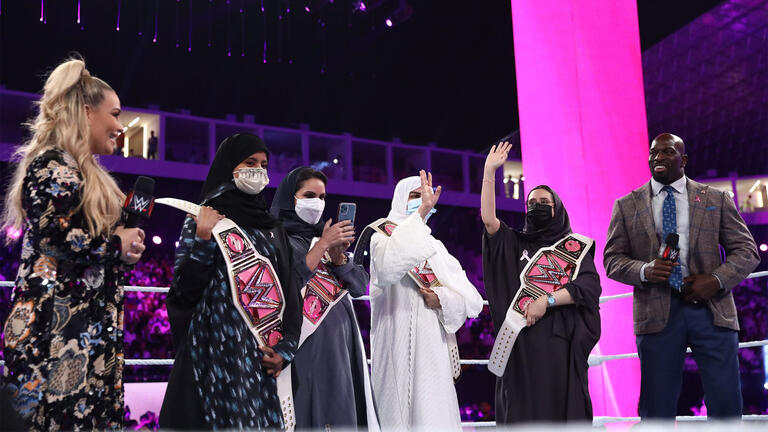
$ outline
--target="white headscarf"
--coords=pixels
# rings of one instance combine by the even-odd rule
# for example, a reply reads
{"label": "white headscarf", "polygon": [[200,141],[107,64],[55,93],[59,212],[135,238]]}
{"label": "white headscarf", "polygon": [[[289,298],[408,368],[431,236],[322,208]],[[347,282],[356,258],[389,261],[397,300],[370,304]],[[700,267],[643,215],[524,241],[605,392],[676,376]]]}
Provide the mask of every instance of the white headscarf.
{"label": "white headscarf", "polygon": [[409,194],[413,191],[421,187],[421,180],[419,176],[410,176],[399,181],[395,188],[390,211],[387,217],[389,220],[398,224],[404,220],[409,216],[406,212]]}
{"label": "white headscarf", "polygon": [[[467,278],[461,264],[448,251],[442,243],[431,235],[431,230],[427,227],[429,241],[437,252],[427,259],[431,267],[437,277],[444,286],[433,289],[440,299],[442,306],[438,313],[441,321],[448,332],[455,333],[464,323],[466,318],[473,318],[478,316],[483,306],[483,300],[477,290]],[[387,219],[400,225],[409,216],[406,212],[409,193],[421,187],[421,180],[418,175],[401,179],[396,186],[393,197],[391,209]]]}

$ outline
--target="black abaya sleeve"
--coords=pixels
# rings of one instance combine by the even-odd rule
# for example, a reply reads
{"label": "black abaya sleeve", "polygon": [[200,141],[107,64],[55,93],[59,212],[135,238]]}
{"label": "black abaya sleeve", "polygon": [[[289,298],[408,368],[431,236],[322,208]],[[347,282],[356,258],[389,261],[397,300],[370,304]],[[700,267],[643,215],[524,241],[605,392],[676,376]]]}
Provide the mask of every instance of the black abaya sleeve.
{"label": "black abaya sleeve", "polygon": [[505,318],[507,310],[519,287],[519,275],[522,265],[519,260],[520,243],[517,233],[508,226],[501,220],[499,230],[491,237],[486,230],[483,230],[482,252],[483,260],[483,276],[485,289],[495,330],[499,330]]}
{"label": "black abaya sleeve", "polygon": [[175,256],[173,279],[169,292],[166,298],[166,303],[173,339],[174,347],[176,351],[185,337],[196,306],[202,296],[204,291],[212,282],[215,270],[216,243],[212,240],[204,240],[196,237],[196,223],[191,217],[187,217],[184,223]]}
{"label": "black abaya sleeve", "polygon": [[578,307],[595,311],[599,310],[599,298],[601,294],[601,289],[600,280],[594,262],[594,246],[583,260],[577,276],[575,279],[564,286],[571,296],[575,305]]}
{"label": "black abaya sleeve", "polygon": [[283,339],[273,346],[274,350],[282,356],[285,361],[283,367],[287,366],[294,358],[298,345],[303,317],[301,291],[303,284],[295,270],[294,254],[288,236],[283,227],[277,227],[279,244],[275,245],[281,249],[279,254],[281,262],[278,267],[278,277],[281,282],[285,299],[285,308],[283,314]]}
{"label": "black abaya sleeve", "polygon": [[599,299],[601,292],[600,280],[594,262],[594,246],[582,262],[577,278],[563,287],[568,290],[575,304],[563,307],[569,309],[572,324],[571,339],[570,376],[568,389],[570,401],[583,401],[584,405],[577,403],[569,404],[567,416],[571,418],[579,418],[586,415],[587,420],[592,418],[592,406],[588,386],[588,359],[592,350],[600,338],[601,330],[601,321],[599,311]]}
{"label": "black abaya sleeve", "polygon": [[349,260],[346,264],[339,266],[329,266],[332,272],[341,283],[343,288],[347,290],[352,297],[359,297],[365,294],[370,279],[369,275],[361,265],[354,264],[352,260]]}
{"label": "black abaya sleeve", "polygon": [[309,243],[305,240],[298,236],[292,235],[288,235],[288,241],[292,255],[292,268],[296,278],[297,278],[300,289],[304,287],[314,274],[314,272],[307,267],[306,262],[306,256],[308,252]]}
{"label": "black abaya sleeve", "polygon": [[[358,297],[364,295],[369,282],[369,275],[365,270],[362,265],[356,265],[351,259],[345,264],[340,266],[330,265],[328,267],[329,271],[334,275],[341,284],[343,288],[347,290],[352,297]],[[294,273],[299,280],[302,289],[315,273],[306,266],[306,256],[309,250],[310,240],[296,235],[289,235],[289,242],[292,249]]]}

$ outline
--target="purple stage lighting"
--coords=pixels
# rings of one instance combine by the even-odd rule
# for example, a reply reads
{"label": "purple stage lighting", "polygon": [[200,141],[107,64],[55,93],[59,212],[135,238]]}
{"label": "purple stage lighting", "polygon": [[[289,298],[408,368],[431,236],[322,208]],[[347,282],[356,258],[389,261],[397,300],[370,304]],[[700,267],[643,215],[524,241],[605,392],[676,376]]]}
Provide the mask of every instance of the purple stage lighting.
{"label": "purple stage lighting", "polygon": [[767,244],[764,243],[759,246],[760,250],[760,251],[764,252],[768,251],[768,244]]}
{"label": "purple stage lighting", "polygon": [[7,235],[10,239],[15,240],[19,238],[23,232],[19,229],[14,227],[8,227],[6,231]]}
{"label": "purple stage lighting", "polygon": [[393,21],[389,18],[388,17],[385,21],[385,25],[390,28],[393,26]]}
{"label": "purple stage lighting", "polygon": [[160,236],[155,235],[155,236],[152,237],[152,240],[154,244],[159,245],[162,243],[162,240]]}

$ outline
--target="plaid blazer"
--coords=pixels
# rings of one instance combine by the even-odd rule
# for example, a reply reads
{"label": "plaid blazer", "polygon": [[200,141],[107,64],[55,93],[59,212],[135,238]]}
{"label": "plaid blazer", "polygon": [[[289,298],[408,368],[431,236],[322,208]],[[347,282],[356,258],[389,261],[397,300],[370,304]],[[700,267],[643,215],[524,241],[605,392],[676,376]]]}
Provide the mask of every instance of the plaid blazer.
{"label": "plaid blazer", "polygon": [[[738,284],[759,264],[760,260],[754,240],[730,196],[724,192],[688,179],[687,184],[690,218],[688,265],[691,274],[714,274],[719,278],[726,291],[708,300],[708,307],[713,313],[715,325],[735,330],[739,329],[736,309],[731,291]],[[651,204],[652,190],[649,182],[615,202],[609,227],[604,255],[604,264],[608,277],[634,287],[633,306],[634,332],[638,335],[658,332],[664,329],[669,318],[670,302],[670,287],[665,283],[642,283],[640,277],[640,267],[658,257],[660,242],[656,232]],[[725,262],[721,256],[720,245],[725,253]]]}

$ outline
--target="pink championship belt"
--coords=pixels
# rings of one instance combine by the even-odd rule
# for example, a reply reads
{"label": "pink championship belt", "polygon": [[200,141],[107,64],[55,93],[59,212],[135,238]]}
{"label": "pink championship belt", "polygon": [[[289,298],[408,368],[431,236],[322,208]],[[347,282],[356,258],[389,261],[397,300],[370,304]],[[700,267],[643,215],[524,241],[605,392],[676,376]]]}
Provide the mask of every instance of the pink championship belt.
{"label": "pink championship belt", "polygon": [[[303,306],[303,317],[299,347],[315,332],[334,306],[345,298],[348,292],[329,270],[328,266],[330,258],[327,252],[321,260],[313,276],[302,290]],[[372,393],[368,368],[365,367],[363,377],[367,419],[369,432],[380,432],[379,424]],[[368,364],[364,348],[359,353],[360,364]],[[364,346],[358,325],[354,326],[360,347]],[[310,246],[310,250],[315,244],[319,238],[314,238]]]}
{"label": "pink championship belt", "polygon": [[[421,288],[431,288],[443,286],[437,278],[430,266],[427,260],[411,269],[408,274],[415,283]],[[456,381],[460,378],[461,372],[460,360],[457,341],[455,333],[446,332],[445,333],[447,343],[454,381]],[[367,226],[373,230],[389,237],[398,225],[386,219],[380,219]]]}
{"label": "pink championship belt", "polygon": [[555,245],[543,248],[536,252],[522,271],[520,277],[520,287],[507,311],[505,320],[497,335],[489,361],[488,370],[499,377],[503,375],[511,352],[518,335],[527,324],[523,312],[528,304],[541,296],[558,290],[571,281],[576,279],[582,261],[594,244],[594,240],[580,234],[572,233],[559,241]]}
{"label": "pink championship belt", "polygon": [[[421,288],[432,288],[442,286],[427,261],[409,270],[408,274],[417,284]],[[458,350],[458,346],[455,333],[445,332],[449,353],[449,358],[451,362],[453,379],[457,382],[460,377],[461,373],[460,359]]]}
{"label": "pink championship belt", "polygon": [[[327,267],[331,260],[326,253],[321,260],[312,278],[310,279],[302,290],[303,306],[303,312],[304,318],[302,324],[301,334],[299,342],[299,348],[307,338],[312,335],[336,304],[343,299],[347,292]],[[310,246],[310,250],[319,239],[314,238]]]}
{"label": "pink championship belt", "polygon": [[[221,220],[214,226],[212,233],[226,264],[233,303],[260,347],[276,345],[283,337],[282,321],[285,303],[281,285],[270,260],[260,255],[242,229],[231,220],[226,218]],[[277,387],[287,432],[295,429],[295,419],[292,396],[290,364],[277,378]],[[186,201],[169,198],[161,198],[154,202],[176,208],[196,216],[199,212],[200,206]]]}

